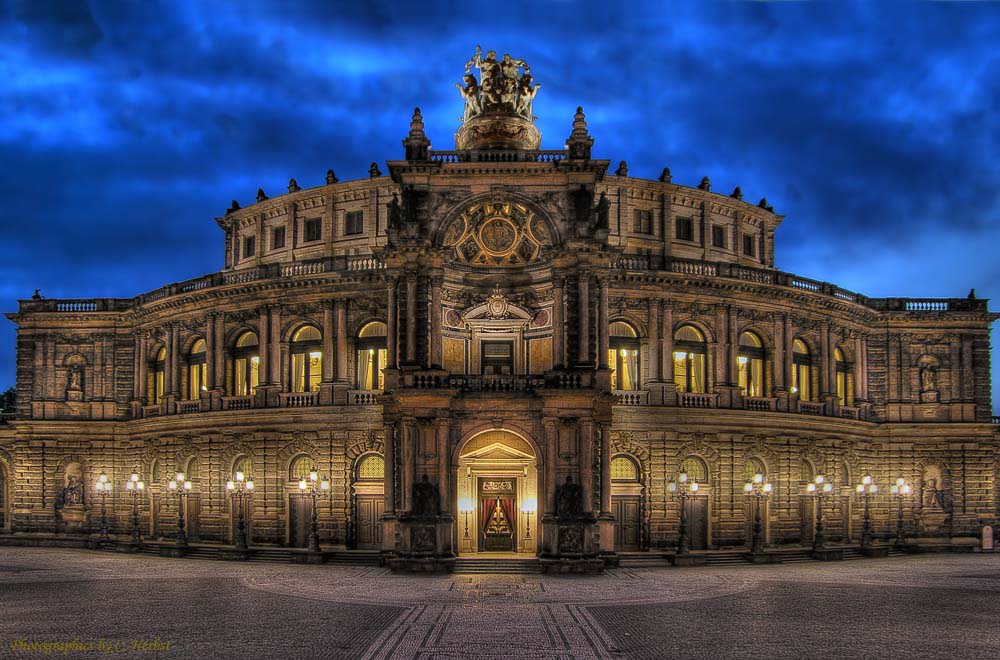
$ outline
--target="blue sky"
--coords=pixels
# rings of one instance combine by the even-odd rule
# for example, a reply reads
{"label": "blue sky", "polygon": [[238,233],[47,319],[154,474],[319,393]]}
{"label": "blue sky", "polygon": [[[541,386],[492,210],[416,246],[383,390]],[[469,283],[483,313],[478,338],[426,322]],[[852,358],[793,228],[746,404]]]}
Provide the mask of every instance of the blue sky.
{"label": "blue sky", "polygon": [[[577,2],[475,3],[464,13],[452,3],[211,2],[103,2],[26,0],[0,3],[0,226],[0,298],[9,312],[38,287],[47,298],[129,296],[222,268],[223,236],[213,220],[235,199],[250,204],[258,187],[277,195],[294,176],[303,187],[319,186],[328,167],[343,180],[366,177],[369,163],[400,158],[412,108],[420,105],[434,147],[451,149],[462,105],[455,87],[476,44],[525,59],[542,86],[534,105],[545,148],[561,148],[577,105],[585,106],[596,157],[628,161],[630,175],[654,178],[668,165],[676,183],[695,186],[706,174],[720,193],[740,185],[748,199],[767,198],[786,219],[778,233],[777,267],[872,296],[964,297],[973,286],[980,297],[1000,299],[1000,160],[1000,6],[993,3],[581,3]],[[14,326],[0,323],[0,389],[14,382]],[[994,369],[994,402],[1000,401],[1000,369]]]}

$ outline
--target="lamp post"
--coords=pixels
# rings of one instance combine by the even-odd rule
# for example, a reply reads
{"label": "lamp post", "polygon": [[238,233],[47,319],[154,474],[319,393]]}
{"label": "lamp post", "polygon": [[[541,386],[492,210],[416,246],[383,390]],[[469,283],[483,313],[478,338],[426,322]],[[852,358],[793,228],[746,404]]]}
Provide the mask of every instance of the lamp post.
{"label": "lamp post", "polygon": [[912,491],[911,486],[905,482],[904,478],[897,478],[895,483],[890,488],[891,495],[897,500],[897,512],[896,533],[895,546],[900,547],[905,545],[903,508],[904,500],[908,498]]}
{"label": "lamp post", "polygon": [[145,485],[137,471],[138,470],[134,470],[126,484],[126,488],[132,500],[132,511],[131,530],[132,544],[137,545],[141,544],[141,532],[139,515],[138,510],[138,502],[144,490]]}
{"label": "lamp post", "polygon": [[248,551],[245,514],[245,505],[252,495],[254,484],[252,476],[246,475],[241,471],[236,471],[236,480],[227,480],[226,487],[237,510],[237,531],[235,545],[237,551]]}
{"label": "lamp post", "polygon": [[815,530],[813,544],[813,549],[818,550],[823,549],[825,545],[825,539],[822,518],[824,498],[832,492],[832,484],[826,482],[824,475],[817,475],[812,483],[809,483],[806,488],[806,494],[814,498],[815,504]]}
{"label": "lamp post", "polygon": [[530,517],[536,512],[537,508],[536,500],[528,498],[522,504],[521,510],[527,517],[525,541],[531,540],[530,527]]}
{"label": "lamp post", "polygon": [[178,529],[176,537],[176,545],[180,547],[187,547],[187,537],[185,529],[184,512],[184,508],[185,499],[191,489],[191,482],[186,479],[183,472],[178,472],[173,480],[169,481],[168,488],[169,492],[176,495],[178,499]]}
{"label": "lamp post", "polygon": [[680,501],[680,520],[678,546],[677,555],[687,555],[690,551],[690,541],[687,526],[687,500],[698,491],[699,485],[696,480],[690,479],[683,466],[677,480],[668,482],[668,490],[673,498]]}
{"label": "lamp post", "polygon": [[459,511],[464,515],[465,521],[465,530],[463,538],[467,541],[470,539],[469,528],[469,515],[473,510],[473,506],[471,498],[467,497],[464,497],[459,499]]}
{"label": "lamp post", "polygon": [[756,473],[751,481],[746,482],[744,488],[745,495],[750,498],[754,505],[754,517],[751,548],[751,554],[757,554],[762,553],[764,549],[764,542],[762,530],[761,513],[761,505],[762,501],[766,502],[772,491],[772,484],[764,481],[764,475],[760,473]]}
{"label": "lamp post", "polygon": [[96,485],[96,489],[101,500],[101,521],[99,543],[102,547],[110,543],[108,528],[106,501],[111,492],[112,485],[104,471],[102,471],[99,476]]}
{"label": "lamp post", "polygon": [[301,493],[310,496],[312,505],[311,510],[311,515],[310,532],[308,542],[308,550],[311,552],[320,552],[318,529],[318,510],[317,499],[321,494],[325,496],[329,493],[330,487],[330,481],[326,476],[320,482],[317,471],[314,466],[310,471],[307,482],[306,477],[301,478],[298,485]]}
{"label": "lamp post", "polygon": [[856,494],[858,499],[862,501],[864,506],[863,513],[863,521],[861,543],[861,551],[869,549],[872,544],[872,534],[870,514],[870,502],[876,495],[878,491],[878,486],[873,481],[871,476],[866,475],[856,487]]}

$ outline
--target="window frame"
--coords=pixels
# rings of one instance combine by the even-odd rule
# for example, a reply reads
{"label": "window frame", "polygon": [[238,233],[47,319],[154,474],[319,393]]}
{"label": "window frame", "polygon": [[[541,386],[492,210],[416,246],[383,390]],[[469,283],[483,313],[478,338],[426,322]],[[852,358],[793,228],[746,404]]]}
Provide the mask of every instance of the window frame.
{"label": "window frame", "polygon": [[[323,361],[327,357],[323,355],[322,344],[322,331],[316,326],[310,323],[306,323],[296,329],[292,336],[296,336],[307,328],[314,328],[320,336],[320,339],[298,340],[292,339],[289,343],[289,382],[291,392],[300,393],[314,392],[319,390],[319,384],[322,380]],[[313,377],[311,366],[311,356],[312,352],[318,352],[320,356],[319,371],[315,389],[311,388]],[[300,385],[295,378],[295,359],[296,355],[303,355],[303,381],[299,390]]]}
{"label": "window frame", "polygon": [[[673,351],[671,358],[677,363],[676,354],[684,351],[685,373],[685,383],[681,390],[681,384],[677,383],[677,375],[675,370],[674,381],[680,393],[708,393],[708,374],[709,370],[708,359],[708,342],[705,333],[692,324],[683,324],[674,332]],[[695,361],[693,355],[703,355],[702,361],[701,376],[702,388],[696,391],[691,389],[691,384]],[[688,340],[678,340],[677,335],[686,327],[695,330],[703,339],[699,342]]]}
{"label": "window frame", "polygon": [[690,217],[677,217],[675,224],[675,239],[688,242],[694,242],[694,218]]}
{"label": "window frame", "polygon": [[302,243],[314,243],[322,240],[322,222],[321,218],[309,218],[303,220],[303,238]]}
{"label": "window frame", "polygon": [[363,210],[345,211],[344,222],[344,236],[352,236],[364,234],[364,214]]}
{"label": "window frame", "polygon": [[633,233],[648,235],[652,235],[653,231],[653,211],[650,209],[643,209],[635,208],[633,215]]}
{"label": "window frame", "polygon": [[[285,249],[286,245],[286,230],[285,226],[280,226],[278,227],[273,227],[271,233],[271,250]],[[279,235],[280,237],[280,245],[278,239]]]}

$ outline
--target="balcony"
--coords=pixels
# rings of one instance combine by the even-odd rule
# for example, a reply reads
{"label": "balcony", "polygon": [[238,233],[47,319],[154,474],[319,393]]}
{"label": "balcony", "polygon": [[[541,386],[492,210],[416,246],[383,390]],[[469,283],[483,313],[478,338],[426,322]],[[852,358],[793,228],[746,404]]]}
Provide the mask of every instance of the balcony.
{"label": "balcony", "polygon": [[318,392],[296,392],[292,393],[284,392],[278,392],[279,407],[286,408],[309,407],[317,405],[319,400]]}
{"label": "balcony", "polygon": [[497,375],[458,375],[449,377],[448,381],[451,388],[464,392],[515,393],[532,393],[537,389],[545,388],[545,378],[541,376]]}
{"label": "balcony", "polygon": [[615,390],[613,394],[615,398],[615,405],[628,406],[648,406],[649,392],[641,390]]}
{"label": "balcony", "polygon": [[824,414],[824,404],[805,401],[799,401],[798,405],[799,409],[799,412],[803,414],[816,415],[820,416]]}
{"label": "balcony", "polygon": [[713,408],[717,407],[717,401],[718,395],[714,393],[678,393],[678,401],[681,407],[692,408]]}
{"label": "balcony", "polygon": [[776,405],[777,401],[775,398],[765,397],[756,397],[742,396],[743,408],[746,410],[758,412],[768,412],[776,410]]}
{"label": "balcony", "polygon": [[352,390],[348,392],[348,405],[376,405],[380,403],[379,398],[383,392],[376,390]]}

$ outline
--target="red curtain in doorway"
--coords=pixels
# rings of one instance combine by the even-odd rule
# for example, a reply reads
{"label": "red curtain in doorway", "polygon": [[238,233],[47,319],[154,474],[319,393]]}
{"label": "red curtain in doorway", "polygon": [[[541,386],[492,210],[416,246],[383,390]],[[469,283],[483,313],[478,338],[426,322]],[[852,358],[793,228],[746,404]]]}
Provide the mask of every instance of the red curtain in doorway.
{"label": "red curtain in doorway", "polygon": [[481,532],[484,533],[490,521],[494,509],[496,505],[497,499],[495,498],[483,497],[481,500],[481,511],[480,516]]}
{"label": "red curtain in doorway", "polygon": [[513,533],[515,523],[515,519],[513,515],[513,498],[504,498],[500,500],[502,510]]}

